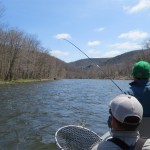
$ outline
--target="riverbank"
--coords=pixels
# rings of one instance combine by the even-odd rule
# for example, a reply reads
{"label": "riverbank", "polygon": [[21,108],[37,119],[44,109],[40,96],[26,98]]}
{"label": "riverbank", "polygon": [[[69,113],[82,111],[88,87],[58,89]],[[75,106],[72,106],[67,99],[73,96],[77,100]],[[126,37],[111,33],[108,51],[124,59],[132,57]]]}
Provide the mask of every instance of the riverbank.
{"label": "riverbank", "polygon": [[[59,80],[61,79],[57,79],[55,78],[53,79],[23,79],[8,81],[4,81],[0,80],[0,85],[3,84],[9,84],[22,83],[38,82],[48,81]],[[111,79],[113,80],[131,80],[129,77],[125,76],[121,76],[117,77]],[[104,79],[99,79],[102,80],[106,80]],[[109,81],[109,78],[108,79]]]}
{"label": "riverbank", "polygon": [[5,81],[0,80],[0,85],[3,84],[9,84],[22,83],[26,83],[35,82],[48,81],[55,80],[53,79],[19,79],[19,80]]}

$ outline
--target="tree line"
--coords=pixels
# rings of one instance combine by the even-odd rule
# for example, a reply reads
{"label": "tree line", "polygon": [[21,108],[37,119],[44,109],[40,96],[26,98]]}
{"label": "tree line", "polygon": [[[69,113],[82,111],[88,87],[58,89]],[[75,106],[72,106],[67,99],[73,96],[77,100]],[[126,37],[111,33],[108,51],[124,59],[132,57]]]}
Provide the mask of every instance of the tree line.
{"label": "tree line", "polygon": [[[120,63],[106,64],[102,66],[100,70],[96,68],[83,69],[74,67],[54,57],[49,54],[48,50],[42,47],[39,40],[37,40],[36,36],[31,35],[17,29],[7,28],[2,27],[4,26],[0,26],[0,79],[3,80],[8,81],[20,79],[52,79],[75,78],[109,78],[126,77],[130,78],[131,70],[133,63],[132,61],[130,61],[126,60],[126,62]],[[150,56],[149,50],[145,50],[143,55],[137,53],[136,57],[132,60],[136,61],[141,60],[145,60],[150,61],[150,59],[149,54]],[[149,49],[149,45],[150,44],[146,43],[147,49]]]}
{"label": "tree line", "polygon": [[[81,69],[79,70],[81,71],[82,69],[81,77],[78,71],[78,76],[79,78],[98,79],[131,79],[132,77],[131,73],[133,65],[138,61],[142,60],[147,61],[150,63],[150,47],[145,47],[145,49],[141,50],[136,50],[125,53],[112,58],[104,58],[106,59],[100,58],[96,58],[79,60],[75,62],[72,62],[71,65],[75,66]],[[91,61],[92,59],[92,63]]]}
{"label": "tree line", "polygon": [[41,46],[40,41],[37,40],[35,36],[29,35],[17,29],[5,29],[2,27],[0,27],[0,79],[5,81],[10,80],[8,81],[19,79],[46,79],[63,78],[66,76],[66,72],[65,67],[66,69],[66,64],[62,61],[50,55],[46,49]]}

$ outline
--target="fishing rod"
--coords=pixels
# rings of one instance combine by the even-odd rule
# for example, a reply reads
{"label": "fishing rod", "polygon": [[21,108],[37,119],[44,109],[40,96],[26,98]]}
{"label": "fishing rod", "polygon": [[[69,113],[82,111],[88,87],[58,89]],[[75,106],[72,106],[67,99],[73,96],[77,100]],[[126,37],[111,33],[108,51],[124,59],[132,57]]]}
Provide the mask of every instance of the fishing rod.
{"label": "fishing rod", "polygon": [[67,39],[62,39],[66,41],[72,45],[76,48],[88,58],[91,62],[92,63],[99,68],[104,75],[110,79],[115,86],[123,93],[122,89],[114,82],[114,80],[108,77],[104,72],[99,65],[94,62],[89,56],[78,47],[70,41]]}

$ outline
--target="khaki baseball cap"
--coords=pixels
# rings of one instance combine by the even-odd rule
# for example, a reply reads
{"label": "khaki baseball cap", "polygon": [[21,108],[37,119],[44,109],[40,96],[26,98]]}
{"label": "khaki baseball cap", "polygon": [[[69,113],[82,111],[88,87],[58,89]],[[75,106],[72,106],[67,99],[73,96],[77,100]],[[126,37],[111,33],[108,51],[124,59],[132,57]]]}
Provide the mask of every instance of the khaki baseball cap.
{"label": "khaki baseball cap", "polygon": [[130,116],[134,116],[139,118],[139,121],[134,123],[134,125],[137,124],[139,124],[142,119],[143,115],[143,110],[142,106],[138,100],[134,97],[130,95],[123,94],[119,95],[112,100],[111,100],[109,104],[112,115],[119,121],[123,123],[130,124],[132,123],[129,123],[125,122],[125,119]]}

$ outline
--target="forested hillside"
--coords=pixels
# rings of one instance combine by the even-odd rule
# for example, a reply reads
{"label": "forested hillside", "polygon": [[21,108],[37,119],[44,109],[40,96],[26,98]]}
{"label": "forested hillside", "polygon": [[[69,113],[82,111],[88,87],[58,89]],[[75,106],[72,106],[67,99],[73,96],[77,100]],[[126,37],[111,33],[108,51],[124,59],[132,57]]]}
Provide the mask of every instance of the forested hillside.
{"label": "forested hillside", "polygon": [[[15,29],[6,29],[2,27],[0,29],[0,80],[10,81],[20,79],[53,79],[76,78],[95,78],[100,79],[109,78],[124,79],[128,79],[132,77],[130,76],[131,72],[132,64],[139,60],[145,60],[150,61],[150,50],[139,50],[133,51],[117,56],[113,58],[99,58],[85,59],[79,60],[75,62],[69,63],[68,64],[54,57],[49,54],[47,49],[43,48],[40,43],[36,38],[36,37]],[[99,68],[97,66],[98,64]]]}
{"label": "forested hillside", "polygon": [[[139,50],[133,51],[117,56],[113,58],[99,58],[85,59],[79,60],[75,62],[69,63],[68,64],[54,57],[49,54],[47,49],[43,48],[40,43],[35,36],[30,35],[16,29],[6,29],[1,26],[0,29],[0,80],[8,81],[22,79],[53,79],[76,78],[95,78],[100,79],[109,78],[124,79],[128,79],[132,77],[130,76],[131,72],[132,64],[139,60],[145,60],[150,61],[150,50]],[[97,66],[98,64],[99,68]]]}
{"label": "forested hillside", "polygon": [[[140,60],[145,60],[150,62],[150,49],[148,48],[145,50],[139,50],[131,51],[115,57],[111,58],[98,58],[84,59],[73,62],[70,63],[71,66],[74,66],[81,69],[83,74],[84,71],[84,75],[82,74],[81,78],[100,78],[105,79],[103,78],[127,79],[131,79],[131,70],[134,63]],[[96,66],[98,65],[99,67]],[[71,79],[71,76],[70,77]]]}
{"label": "forested hillside", "polygon": [[65,69],[67,65],[66,63],[54,57],[50,56],[50,55],[47,50],[42,47],[41,48],[40,42],[34,36],[28,35],[25,33],[21,31],[19,31],[15,29],[7,29],[7,30],[1,27],[0,30],[0,79],[8,81],[6,80],[27,79],[48,79],[61,78],[65,78],[66,76],[66,69]]}

